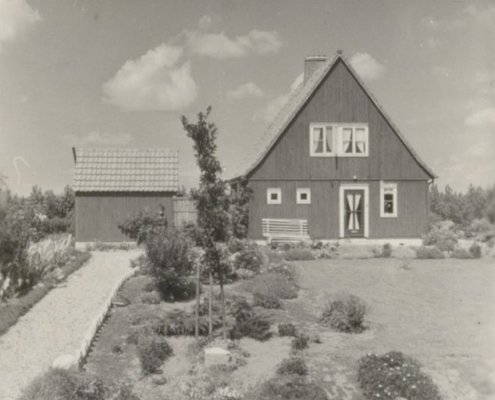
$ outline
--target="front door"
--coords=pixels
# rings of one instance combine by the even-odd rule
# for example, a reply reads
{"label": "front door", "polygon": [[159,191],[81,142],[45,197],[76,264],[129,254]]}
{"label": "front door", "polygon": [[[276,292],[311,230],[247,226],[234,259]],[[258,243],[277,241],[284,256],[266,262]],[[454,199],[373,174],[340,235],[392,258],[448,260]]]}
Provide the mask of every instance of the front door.
{"label": "front door", "polygon": [[363,189],[344,189],[344,227],[345,237],[364,237],[364,223],[365,219],[364,212],[365,194]]}

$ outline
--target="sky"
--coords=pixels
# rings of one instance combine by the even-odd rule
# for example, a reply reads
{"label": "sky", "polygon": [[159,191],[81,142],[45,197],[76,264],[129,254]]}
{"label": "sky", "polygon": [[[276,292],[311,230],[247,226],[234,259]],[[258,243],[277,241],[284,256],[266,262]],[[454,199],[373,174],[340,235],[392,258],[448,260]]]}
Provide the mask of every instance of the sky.
{"label": "sky", "polygon": [[191,140],[185,135],[180,119],[183,114],[193,121],[197,113],[212,105],[211,119],[218,127],[218,155],[227,176],[255,156],[256,146],[270,122],[301,80],[304,58],[311,55],[334,56],[339,48],[416,151],[438,176],[439,186],[448,184],[456,190],[465,190],[469,184],[487,186],[495,183],[495,1],[442,0],[204,0],[0,0],[0,170],[13,193],[28,194],[34,184],[57,191],[72,183],[73,165],[71,146],[140,148],[163,147],[179,150],[181,185],[195,186],[199,172],[194,159]]}

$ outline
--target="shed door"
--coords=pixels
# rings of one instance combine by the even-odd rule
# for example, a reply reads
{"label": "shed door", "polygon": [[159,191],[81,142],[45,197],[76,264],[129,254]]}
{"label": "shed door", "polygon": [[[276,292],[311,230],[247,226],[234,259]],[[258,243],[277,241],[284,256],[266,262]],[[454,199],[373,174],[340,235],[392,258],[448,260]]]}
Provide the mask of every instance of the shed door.
{"label": "shed door", "polygon": [[360,189],[344,189],[344,225],[345,237],[364,237],[364,205],[365,199],[364,194],[364,190]]}

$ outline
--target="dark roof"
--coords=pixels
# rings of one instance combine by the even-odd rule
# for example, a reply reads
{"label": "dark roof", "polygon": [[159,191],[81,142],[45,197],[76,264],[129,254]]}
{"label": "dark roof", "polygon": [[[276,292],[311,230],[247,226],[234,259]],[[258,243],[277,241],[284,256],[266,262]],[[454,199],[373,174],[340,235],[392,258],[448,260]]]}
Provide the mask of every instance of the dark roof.
{"label": "dark roof", "polygon": [[75,164],[74,187],[75,192],[112,192],[116,191],[133,192],[174,192],[178,190],[178,152],[167,149],[90,149],[79,148],[73,149]]}
{"label": "dark roof", "polygon": [[363,90],[386,120],[411,154],[416,161],[425,171],[432,178],[436,178],[435,174],[426,164],[413,149],[387,114],[359,77],[357,73],[341,54],[337,54],[334,58],[323,63],[321,67],[313,73],[314,74],[292,92],[290,97],[282,109],[274,119],[261,139],[261,143],[257,144],[256,157],[255,161],[250,163],[248,167],[234,174],[231,179],[236,179],[242,176],[247,176],[259,166],[280,137],[320,84],[336,64],[340,61],[344,63]]}

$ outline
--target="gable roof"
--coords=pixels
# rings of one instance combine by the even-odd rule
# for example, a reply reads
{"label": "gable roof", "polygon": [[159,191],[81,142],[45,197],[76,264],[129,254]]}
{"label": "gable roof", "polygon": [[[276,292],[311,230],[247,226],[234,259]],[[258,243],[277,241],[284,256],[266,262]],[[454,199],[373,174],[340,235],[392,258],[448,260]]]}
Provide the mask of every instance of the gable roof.
{"label": "gable roof", "polygon": [[73,187],[74,191],[97,192],[174,192],[178,190],[178,155],[176,151],[165,149],[93,149],[73,148],[75,166],[74,183]]}
{"label": "gable roof", "polygon": [[382,115],[386,121],[412,156],[420,166],[432,179],[437,177],[436,175],[417,154],[397,127],[365,85],[351,65],[345,59],[341,54],[337,54],[333,59],[327,61],[318,69],[308,79],[292,92],[289,99],[270,125],[261,140],[261,144],[257,145],[257,158],[245,169],[241,173],[235,174],[231,181],[244,176],[249,176],[264,160],[296,116],[319,86],[321,82],[325,79],[339,61],[343,63],[371,101]]}

